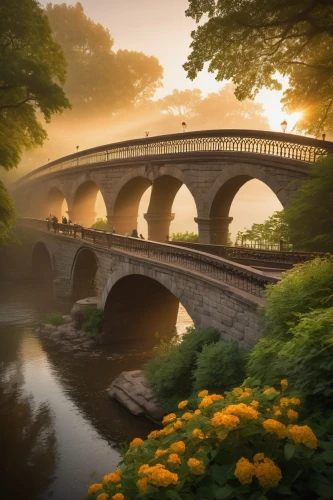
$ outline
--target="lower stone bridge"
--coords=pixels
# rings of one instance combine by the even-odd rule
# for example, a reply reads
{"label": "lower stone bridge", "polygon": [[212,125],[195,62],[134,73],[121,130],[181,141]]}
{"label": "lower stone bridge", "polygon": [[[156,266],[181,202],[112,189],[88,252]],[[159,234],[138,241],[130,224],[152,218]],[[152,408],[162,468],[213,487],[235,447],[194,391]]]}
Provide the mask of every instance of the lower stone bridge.
{"label": "lower stone bridge", "polygon": [[171,333],[176,325],[179,303],[183,305],[193,321],[195,327],[203,329],[212,327],[218,329],[224,339],[234,339],[245,345],[251,345],[260,333],[258,307],[264,303],[263,294],[266,285],[277,281],[263,273],[225,259],[187,248],[130,238],[80,227],[59,225],[56,233],[45,221],[33,219],[19,219],[18,228],[25,251],[26,260],[33,277],[52,283],[55,297],[58,301],[74,302],[82,298],[95,295],[99,298],[99,306],[104,309],[105,317],[103,329],[111,343],[136,340],[148,341],[153,340],[156,332],[163,336]]}

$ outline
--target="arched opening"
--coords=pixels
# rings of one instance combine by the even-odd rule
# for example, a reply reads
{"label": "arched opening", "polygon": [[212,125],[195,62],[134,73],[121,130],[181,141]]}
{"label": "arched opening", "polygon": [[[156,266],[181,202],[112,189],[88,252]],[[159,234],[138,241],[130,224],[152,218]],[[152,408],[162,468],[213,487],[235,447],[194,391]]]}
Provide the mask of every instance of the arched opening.
{"label": "arched opening", "polygon": [[73,272],[73,299],[76,303],[76,301],[84,298],[95,296],[96,292],[95,287],[95,282],[94,282],[98,266],[96,257],[93,251],[84,248],[79,251],[75,260]]}
{"label": "arched opening", "polygon": [[36,286],[35,289],[36,295],[44,301],[50,301],[50,299],[53,299],[53,283],[54,275],[51,258],[49,253],[44,243],[38,242],[34,247],[32,252],[31,263],[31,274]]}
{"label": "arched opening", "polygon": [[64,194],[56,187],[52,187],[48,193],[47,197],[46,206],[46,211],[45,218],[49,216],[50,214],[57,217],[60,223],[63,215],[67,217],[68,206]]}
{"label": "arched opening", "polygon": [[129,342],[147,346],[155,345],[158,341],[156,337],[156,332],[161,337],[171,335],[176,327],[179,304],[179,300],[165,287],[157,281],[146,276],[133,274],[122,278],[114,284],[109,294],[105,304],[104,313],[104,322],[103,329],[105,333],[110,335],[110,343]]}
{"label": "arched opening", "polygon": [[97,217],[106,218],[106,206],[102,195],[97,185],[92,181],[87,181],[79,186],[75,194],[73,208],[72,212],[69,215],[73,223],[81,224],[85,227],[91,227],[94,223]]}
{"label": "arched opening", "polygon": [[[212,203],[210,213],[210,227],[211,243],[225,245],[228,240],[229,225],[232,221],[232,240],[236,237],[237,231],[243,229],[246,224],[248,228],[255,222],[259,222],[258,220],[254,220],[255,214],[261,213],[261,221],[264,220],[276,210],[280,210],[282,206],[275,194],[267,185],[257,179],[248,175],[239,175],[230,179],[223,184],[217,192]],[[241,205],[233,203],[235,198],[244,202]],[[268,204],[264,203],[267,199],[271,200]],[[246,205],[243,197],[244,195],[247,199]],[[237,211],[234,213],[234,208],[238,206]],[[265,193],[263,197],[257,195]],[[233,210],[231,212],[231,206],[233,206]]]}
{"label": "arched opening", "polygon": [[176,195],[171,209],[175,216],[174,220],[171,222],[170,231],[170,240],[173,234],[182,233],[183,234],[187,232],[190,233],[198,234],[198,228],[197,224],[194,219],[197,217],[197,209],[195,201],[192,194],[184,183],[180,188]]}

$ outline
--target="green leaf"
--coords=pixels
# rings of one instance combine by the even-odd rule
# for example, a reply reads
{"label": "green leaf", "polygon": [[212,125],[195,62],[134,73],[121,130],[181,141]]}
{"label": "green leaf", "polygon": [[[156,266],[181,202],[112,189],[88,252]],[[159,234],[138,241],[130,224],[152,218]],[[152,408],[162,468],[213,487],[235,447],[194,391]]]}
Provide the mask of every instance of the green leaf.
{"label": "green leaf", "polygon": [[294,454],[296,447],[296,445],[291,443],[287,443],[284,448],[284,455],[286,460],[289,461],[292,457]]}
{"label": "green leaf", "polygon": [[216,500],[221,500],[226,499],[233,493],[233,489],[228,486],[224,486],[226,487],[219,488],[219,487],[215,489],[215,496]]}
{"label": "green leaf", "polygon": [[167,490],[165,499],[166,498],[173,500],[182,500],[182,498],[176,491],[172,490]]}
{"label": "green leaf", "polygon": [[328,463],[332,463],[333,461],[333,451],[331,450],[326,450],[321,454],[321,458],[326,462]]}

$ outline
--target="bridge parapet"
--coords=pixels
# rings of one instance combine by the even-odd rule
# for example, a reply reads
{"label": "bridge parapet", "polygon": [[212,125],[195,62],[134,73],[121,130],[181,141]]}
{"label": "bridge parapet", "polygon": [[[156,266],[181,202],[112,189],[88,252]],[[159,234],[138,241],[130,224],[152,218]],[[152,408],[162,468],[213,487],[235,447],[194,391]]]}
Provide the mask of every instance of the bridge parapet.
{"label": "bridge parapet", "polygon": [[[266,285],[276,283],[276,279],[256,270],[252,270],[247,267],[207,253],[170,244],[165,244],[118,235],[108,232],[84,228],[85,227],[65,224],[57,224],[56,231],[64,237],[73,238],[79,238],[113,250],[118,250],[151,260],[161,262],[197,273],[203,276],[226,284],[258,297],[263,295]],[[48,221],[26,218],[18,218],[18,225],[44,231],[50,231],[52,226]]]}
{"label": "bridge parapet", "polygon": [[58,159],[43,166],[24,176],[16,183],[17,187],[28,181],[34,180],[42,176],[52,173],[76,167],[90,165],[99,165],[104,163],[113,164],[123,160],[127,161],[137,159],[156,160],[160,157],[166,158],[170,156],[194,154],[206,153],[251,153],[295,160],[305,163],[312,163],[322,156],[333,152],[333,143],[326,141],[322,141],[292,134],[286,134],[267,131],[249,130],[210,130],[178,134],[166,135],[109,144],[90,149]]}

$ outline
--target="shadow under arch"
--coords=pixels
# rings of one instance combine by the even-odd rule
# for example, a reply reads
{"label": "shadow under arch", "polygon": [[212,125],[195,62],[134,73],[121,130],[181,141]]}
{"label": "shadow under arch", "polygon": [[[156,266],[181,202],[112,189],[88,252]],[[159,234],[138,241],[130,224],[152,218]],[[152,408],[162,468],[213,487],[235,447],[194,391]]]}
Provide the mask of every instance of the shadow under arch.
{"label": "shadow under arch", "polygon": [[31,258],[31,273],[35,286],[35,294],[45,303],[53,300],[53,281],[55,277],[50,254],[46,246],[43,242],[37,242],[33,248]]}
{"label": "shadow under arch", "polygon": [[73,286],[72,291],[72,297],[75,302],[81,299],[93,296],[96,294],[95,286],[94,282],[98,267],[98,260],[94,252],[90,249],[82,246],[78,251],[74,259],[71,273]]}
{"label": "shadow under arch", "polygon": [[[95,206],[96,202],[97,195],[100,190],[98,186],[95,182],[91,180],[87,180],[80,184],[76,190],[74,197],[72,210],[69,215],[71,220],[75,223],[82,225],[85,227],[90,227],[94,224],[96,216]],[[101,194],[105,205],[105,201],[101,192]],[[106,208],[105,211],[106,214]]]}
{"label": "shadow under arch", "polygon": [[60,223],[61,222],[62,212],[62,206],[65,200],[67,204],[67,201],[64,195],[59,188],[55,187],[53,187],[48,191],[46,199],[46,213],[45,217],[49,216],[49,214],[55,215],[58,219]]}
{"label": "shadow under arch", "polygon": [[140,274],[131,273],[116,279],[106,298],[104,306],[104,320],[103,329],[104,333],[109,335],[109,343],[115,344],[124,343],[130,343],[134,347],[142,344],[146,347],[152,347],[158,342],[157,333],[159,337],[170,336],[175,331],[180,300],[168,288],[156,279]]}

